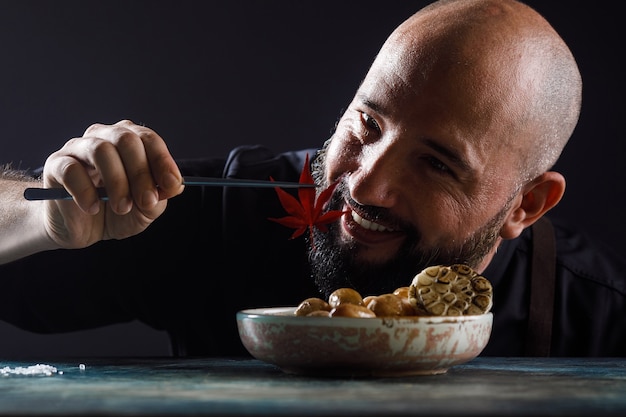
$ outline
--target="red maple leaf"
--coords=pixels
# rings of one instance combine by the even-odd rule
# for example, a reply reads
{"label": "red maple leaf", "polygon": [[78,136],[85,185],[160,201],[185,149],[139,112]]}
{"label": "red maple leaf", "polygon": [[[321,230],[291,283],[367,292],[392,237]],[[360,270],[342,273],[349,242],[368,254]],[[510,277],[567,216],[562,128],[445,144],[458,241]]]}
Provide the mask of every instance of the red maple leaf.
{"label": "red maple leaf", "polygon": [[[270,218],[268,219],[295,230],[290,239],[296,238],[300,236],[308,229],[310,234],[311,242],[313,242],[313,229],[314,227],[323,232],[328,231],[327,225],[339,219],[346,212],[339,210],[331,210],[324,213],[323,211],[339,181],[336,181],[325,189],[316,197],[316,189],[312,187],[304,187],[298,188],[298,199],[278,187],[275,190],[283,207],[289,215],[281,218]],[[309,168],[309,157],[307,153],[303,168],[300,175],[299,183],[311,184],[315,184]]]}

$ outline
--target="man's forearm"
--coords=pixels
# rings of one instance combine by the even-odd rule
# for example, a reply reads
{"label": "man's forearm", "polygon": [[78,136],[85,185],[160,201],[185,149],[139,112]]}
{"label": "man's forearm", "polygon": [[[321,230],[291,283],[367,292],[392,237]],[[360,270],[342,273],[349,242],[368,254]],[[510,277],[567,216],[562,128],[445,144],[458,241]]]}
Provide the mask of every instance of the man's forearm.
{"label": "man's forearm", "polygon": [[39,181],[16,172],[5,169],[0,174],[0,265],[41,251],[50,249],[54,246],[45,231],[44,223],[44,201],[28,201],[23,198],[23,192],[26,187],[38,187],[42,185]]}

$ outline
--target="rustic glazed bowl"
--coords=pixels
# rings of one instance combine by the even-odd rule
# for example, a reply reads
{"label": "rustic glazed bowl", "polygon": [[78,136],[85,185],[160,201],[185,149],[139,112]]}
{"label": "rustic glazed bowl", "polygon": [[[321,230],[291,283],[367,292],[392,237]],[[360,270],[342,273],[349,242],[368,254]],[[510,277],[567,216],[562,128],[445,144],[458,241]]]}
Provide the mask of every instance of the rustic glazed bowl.
{"label": "rustic glazed bowl", "polygon": [[466,316],[450,316],[379,318],[318,317],[294,316],[295,307],[281,307],[243,310],[237,313],[237,324],[242,343],[253,357],[275,365],[287,373],[338,376],[398,376],[443,374],[451,367],[467,362],[479,355],[486,345],[491,335],[493,317],[492,313]]}

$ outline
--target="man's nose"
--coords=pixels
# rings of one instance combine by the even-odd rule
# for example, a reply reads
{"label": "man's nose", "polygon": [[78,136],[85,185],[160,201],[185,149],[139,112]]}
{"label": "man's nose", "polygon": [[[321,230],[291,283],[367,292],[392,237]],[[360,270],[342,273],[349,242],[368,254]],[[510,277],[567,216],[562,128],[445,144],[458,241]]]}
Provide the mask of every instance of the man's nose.
{"label": "man's nose", "polygon": [[402,152],[395,143],[388,143],[380,142],[375,145],[370,145],[361,155],[358,169],[352,172],[349,178],[349,186],[352,198],[361,204],[390,208],[398,202],[403,182],[406,183],[409,179],[404,168],[405,160],[402,156]]}

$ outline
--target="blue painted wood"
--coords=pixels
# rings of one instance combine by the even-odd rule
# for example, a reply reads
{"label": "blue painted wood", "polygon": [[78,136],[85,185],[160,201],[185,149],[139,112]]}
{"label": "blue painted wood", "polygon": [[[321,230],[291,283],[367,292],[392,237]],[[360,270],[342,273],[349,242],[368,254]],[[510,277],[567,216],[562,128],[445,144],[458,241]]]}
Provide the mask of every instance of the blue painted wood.
{"label": "blue painted wood", "polygon": [[454,367],[442,375],[389,378],[317,378],[286,374],[273,366],[252,359],[122,358],[98,359],[86,358],[28,362],[0,362],[0,368],[14,369],[40,363],[54,366],[58,371],[50,376],[26,376],[11,374],[0,376],[0,414],[5,415],[209,415],[232,416],[244,415],[267,416],[365,416],[382,415],[391,417],[407,415],[424,416],[504,416],[626,416],[626,359],[486,358],[480,357],[466,364]]}

